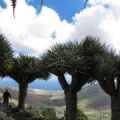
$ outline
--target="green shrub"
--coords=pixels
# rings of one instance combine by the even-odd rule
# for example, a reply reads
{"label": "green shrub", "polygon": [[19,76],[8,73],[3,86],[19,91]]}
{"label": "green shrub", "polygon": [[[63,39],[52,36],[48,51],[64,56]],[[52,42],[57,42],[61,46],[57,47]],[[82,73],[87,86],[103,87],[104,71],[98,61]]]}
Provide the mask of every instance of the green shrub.
{"label": "green shrub", "polygon": [[41,116],[40,111],[37,107],[33,106],[29,106],[28,109],[29,112],[33,114]]}
{"label": "green shrub", "polygon": [[51,117],[55,119],[57,119],[56,112],[53,108],[46,108],[46,109],[41,111],[41,114],[46,117]]}
{"label": "green shrub", "polygon": [[88,119],[85,113],[80,109],[78,109],[77,112],[77,119],[79,119],[88,120]]}
{"label": "green shrub", "polygon": [[[86,115],[81,109],[77,109],[77,120],[88,120],[88,119]],[[67,116],[66,111],[65,109],[64,114],[65,120],[67,120]]]}

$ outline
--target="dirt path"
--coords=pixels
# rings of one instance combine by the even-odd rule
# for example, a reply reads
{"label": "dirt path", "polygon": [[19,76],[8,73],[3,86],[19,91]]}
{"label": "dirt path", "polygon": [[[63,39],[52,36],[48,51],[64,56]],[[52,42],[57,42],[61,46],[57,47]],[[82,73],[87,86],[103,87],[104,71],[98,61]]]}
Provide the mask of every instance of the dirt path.
{"label": "dirt path", "polygon": [[0,103],[0,120],[16,120],[11,117],[8,117],[7,114],[7,108],[4,108],[2,103]]}
{"label": "dirt path", "polygon": [[12,107],[6,108],[5,109],[2,103],[0,103],[0,120],[28,120],[26,119],[25,118],[25,117],[27,113],[23,111],[21,112],[13,112],[11,108]]}
{"label": "dirt path", "polygon": [[[43,119],[39,117],[40,116],[35,116],[26,111],[16,112],[18,111],[13,111],[13,109],[9,108],[4,108],[3,104],[1,102],[0,104],[0,120],[43,120]],[[45,118],[44,120],[47,120]]]}

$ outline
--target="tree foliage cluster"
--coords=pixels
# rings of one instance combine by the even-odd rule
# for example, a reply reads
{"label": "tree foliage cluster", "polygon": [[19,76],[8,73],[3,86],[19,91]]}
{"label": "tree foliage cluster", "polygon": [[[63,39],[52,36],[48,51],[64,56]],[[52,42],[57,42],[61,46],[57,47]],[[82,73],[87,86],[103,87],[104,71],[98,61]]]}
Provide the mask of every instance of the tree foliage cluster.
{"label": "tree foliage cluster", "polygon": [[6,75],[9,69],[10,70],[12,67],[12,56],[13,58],[12,52],[13,52],[11,47],[10,46],[9,42],[8,42],[6,37],[2,34],[0,34],[0,76],[2,76],[2,77]]}
{"label": "tree foliage cluster", "polygon": [[[101,87],[111,98],[111,111],[112,115],[111,119],[114,120],[119,120],[120,116],[120,71],[120,58],[119,54],[116,53],[115,50],[109,48],[105,43],[101,43],[99,39],[99,38],[94,37],[90,36],[86,36],[81,42],[69,42],[61,44],[56,44],[52,46],[39,58],[23,55],[18,56],[20,57],[13,57],[12,52],[12,50],[9,43],[5,41],[7,40],[6,39],[1,33],[0,46],[0,61],[4,61],[0,65],[0,76],[9,76],[15,80],[19,85],[19,98],[18,109],[24,109],[25,105],[25,100],[27,95],[28,83],[29,83],[33,82],[36,78],[46,80],[50,77],[51,73],[52,74],[56,76],[64,92],[65,96],[66,110],[67,120],[76,120],[77,114],[77,92],[79,92],[86,83],[89,83],[95,80],[97,80]],[[69,74],[71,77],[71,83],[67,82],[66,74]]]}

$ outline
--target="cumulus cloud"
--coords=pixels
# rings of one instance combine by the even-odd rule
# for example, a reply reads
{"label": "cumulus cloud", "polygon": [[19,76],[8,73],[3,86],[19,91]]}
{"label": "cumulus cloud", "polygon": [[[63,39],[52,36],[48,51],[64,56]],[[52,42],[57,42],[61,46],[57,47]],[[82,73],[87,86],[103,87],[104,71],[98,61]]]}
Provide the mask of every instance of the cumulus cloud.
{"label": "cumulus cloud", "polygon": [[81,12],[77,14],[73,17],[74,21],[74,31],[71,36],[73,38],[79,40],[83,39],[86,35],[92,35],[96,37],[100,37],[101,41],[106,43],[117,50],[117,51],[120,50],[119,45],[120,47],[120,33],[119,35],[120,27],[120,16],[119,11],[120,5],[119,0],[90,0],[89,3],[89,7],[88,7]]}
{"label": "cumulus cloud", "polygon": [[[6,5],[7,3],[7,8],[5,9],[0,8],[1,11],[0,16],[0,32],[5,34],[12,45],[13,49],[18,51],[23,50],[21,51],[27,50],[29,54],[33,54],[36,55],[40,54],[44,51],[50,46],[56,43],[57,42],[63,42],[69,39],[69,35],[70,33],[73,29],[72,24],[67,23],[67,21],[65,20],[61,21],[59,15],[53,10],[47,7],[43,6],[41,11],[37,16],[36,13],[36,9],[32,6],[28,5],[24,0],[17,1],[17,6],[15,10],[15,12],[16,18],[14,19],[12,12],[11,2],[7,0],[5,0]],[[54,33],[54,38],[53,36]]]}
{"label": "cumulus cloud", "polygon": [[100,37],[101,41],[111,45],[111,47],[113,47],[119,50],[120,42],[119,43],[120,37],[120,33],[119,35],[120,27],[120,16],[119,12],[120,4],[119,0],[89,0],[88,7],[73,16],[73,23],[69,23],[65,20],[61,21],[60,18],[59,14],[57,13],[52,9],[45,6],[43,6],[40,13],[36,15],[36,9],[32,6],[28,5],[25,0],[18,0],[17,2],[17,6],[15,10],[15,12],[16,18],[14,19],[12,12],[11,2],[7,0],[3,0],[7,5],[7,6],[6,10],[0,7],[0,32],[4,33],[8,38],[8,39],[12,45],[13,49],[16,51],[26,51],[30,54],[35,55],[41,54],[43,52],[56,42],[61,43],[71,39],[72,40],[79,40],[83,39],[86,35],[92,35],[96,37]]}

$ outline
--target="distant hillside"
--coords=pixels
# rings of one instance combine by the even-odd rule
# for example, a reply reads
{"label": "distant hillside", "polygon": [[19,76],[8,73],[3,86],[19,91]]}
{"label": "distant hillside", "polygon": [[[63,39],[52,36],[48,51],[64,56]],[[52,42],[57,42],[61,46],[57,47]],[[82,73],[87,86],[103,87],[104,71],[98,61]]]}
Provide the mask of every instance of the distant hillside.
{"label": "distant hillside", "polygon": [[82,104],[82,102],[87,100],[86,105],[83,107],[98,109],[102,108],[106,106],[106,107],[110,106],[110,99],[109,95],[108,95],[102,90],[98,84],[94,85],[93,85],[82,89],[78,94],[78,100],[79,100],[78,104]]}
{"label": "distant hillside", "polygon": [[78,107],[80,108],[86,113],[90,120],[110,120],[111,118],[110,103],[110,97],[101,89],[99,85],[93,85],[82,89],[78,94]]}
{"label": "distant hillside", "polygon": [[[53,98],[51,97],[55,96],[55,94],[59,94],[59,92],[55,92],[55,93],[51,91],[39,90],[28,90],[28,92],[26,100],[26,104],[29,105],[40,107],[49,107],[53,106],[53,105],[50,98]],[[18,100],[18,95],[19,93],[18,89],[14,88],[4,87],[0,87],[0,93],[2,93],[6,90],[4,89],[8,89],[9,93],[10,92],[13,99]]]}
{"label": "distant hillside", "polygon": [[[107,119],[101,119],[104,120],[109,120],[110,118],[110,99],[108,95],[101,89],[99,85],[93,85],[82,89],[78,94],[78,107],[82,109],[89,117],[92,120],[98,120],[102,115],[102,117],[107,116]],[[65,109],[65,106],[64,95],[63,91],[55,91],[33,90],[29,90],[28,93],[26,101],[27,106],[28,105],[37,106],[39,108],[53,107],[57,111],[58,115],[62,116]],[[11,92],[12,98],[13,98],[17,100],[18,98],[18,89],[14,88],[6,88]],[[6,87],[0,87],[0,93],[2,93],[4,92]]]}

